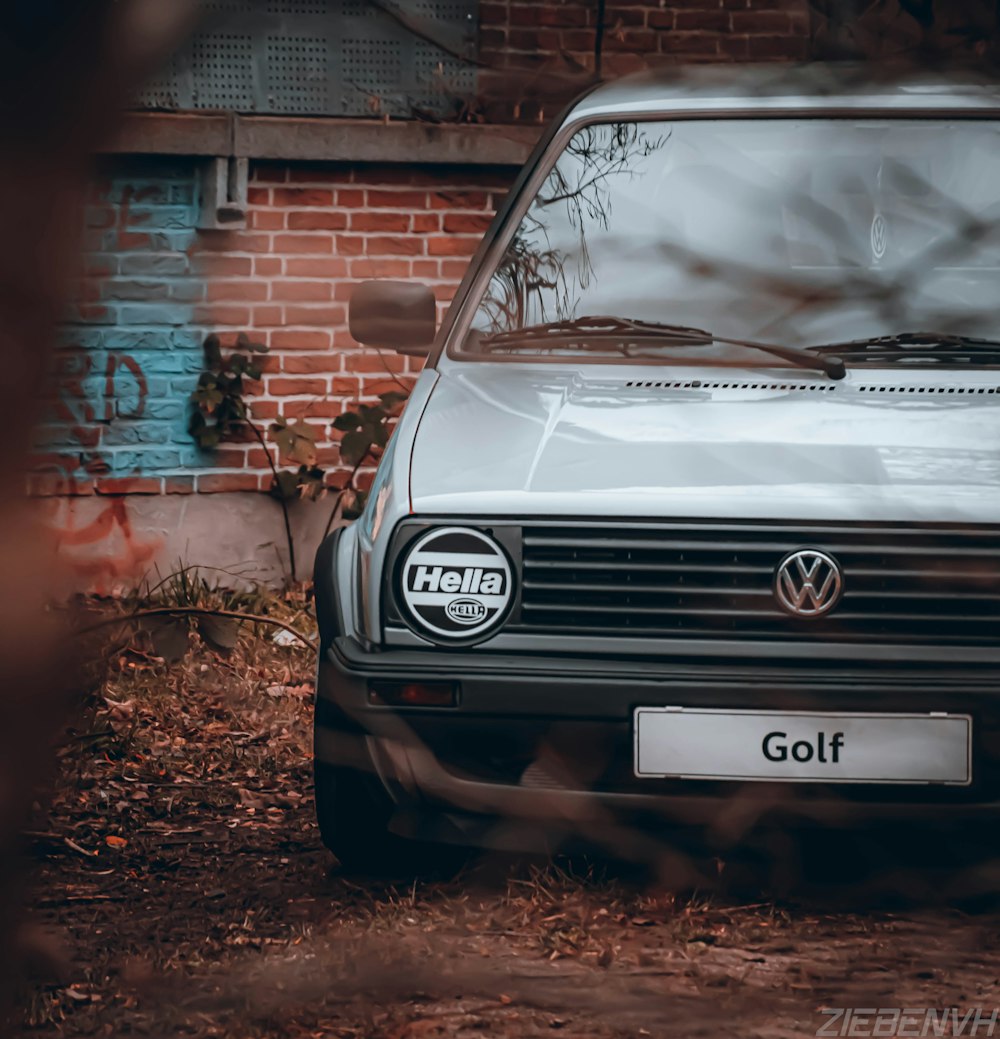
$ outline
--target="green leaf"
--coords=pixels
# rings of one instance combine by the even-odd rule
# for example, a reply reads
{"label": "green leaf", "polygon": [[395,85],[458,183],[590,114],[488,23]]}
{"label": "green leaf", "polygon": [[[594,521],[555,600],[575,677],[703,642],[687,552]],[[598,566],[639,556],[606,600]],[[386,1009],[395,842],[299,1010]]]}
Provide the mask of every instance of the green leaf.
{"label": "green leaf", "polygon": [[196,439],[201,450],[211,450],[218,446],[221,439],[221,433],[218,427],[212,426],[204,429],[196,435]]}
{"label": "green leaf", "polygon": [[350,465],[357,465],[366,456],[372,445],[372,436],[367,431],[352,431],[345,434],[340,443],[340,453],[343,460]]}
{"label": "green leaf", "polygon": [[308,466],[314,464],[316,451],[316,431],[302,419],[298,419],[292,424],[273,431],[274,440],[277,444],[282,455],[292,461]]}
{"label": "green leaf", "polygon": [[301,497],[315,501],[325,493],[325,475],[324,471],[315,466],[302,465],[298,471],[299,485]]}
{"label": "green leaf", "polygon": [[341,431],[348,432],[358,429],[362,424],[361,418],[356,412],[348,411],[335,418],[332,424],[334,429]]}
{"label": "green leaf", "polygon": [[218,368],[221,364],[221,341],[217,334],[212,333],[208,335],[204,341],[203,348],[207,367],[212,368]]}
{"label": "green leaf", "polygon": [[291,501],[298,497],[299,478],[296,472],[289,470],[281,470],[272,482],[269,492],[275,498],[285,501]]}
{"label": "green leaf", "polygon": [[409,394],[397,391],[391,391],[379,395],[379,399],[386,410],[390,411],[399,405],[408,401]]}
{"label": "green leaf", "polygon": [[186,618],[166,617],[146,617],[141,620],[140,626],[149,636],[154,654],[169,663],[174,663],[182,659],[186,653],[189,645],[190,624]]}
{"label": "green leaf", "polygon": [[368,498],[367,492],[357,490],[349,500],[345,502],[342,514],[345,519],[356,519],[360,517],[363,511]]}

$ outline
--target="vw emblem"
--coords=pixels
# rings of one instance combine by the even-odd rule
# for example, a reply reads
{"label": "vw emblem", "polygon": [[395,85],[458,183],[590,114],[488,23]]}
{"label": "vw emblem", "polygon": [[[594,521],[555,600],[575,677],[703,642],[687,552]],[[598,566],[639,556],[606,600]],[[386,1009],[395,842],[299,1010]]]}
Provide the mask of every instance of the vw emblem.
{"label": "vw emblem", "polygon": [[873,258],[877,261],[882,259],[886,253],[888,242],[888,225],[882,213],[876,212],[873,219],[870,232],[871,247]]}
{"label": "vw emblem", "polygon": [[792,615],[805,618],[815,618],[824,615],[834,608],[842,595],[844,583],[842,570],[838,562],[828,554],[814,549],[799,549],[785,557],[778,565],[775,576],[774,594],[780,605]]}

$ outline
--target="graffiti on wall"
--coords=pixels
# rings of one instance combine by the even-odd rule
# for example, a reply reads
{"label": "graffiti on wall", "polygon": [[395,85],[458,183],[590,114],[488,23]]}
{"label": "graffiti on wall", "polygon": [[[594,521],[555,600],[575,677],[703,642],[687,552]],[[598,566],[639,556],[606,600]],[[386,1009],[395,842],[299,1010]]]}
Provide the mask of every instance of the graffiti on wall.
{"label": "graffiti on wall", "polygon": [[187,410],[193,375],[200,370],[202,331],[195,329],[196,309],[204,297],[204,283],[191,264],[196,239],[195,174],[190,162],[172,166],[133,159],[95,186],[87,215],[85,274],[51,374],[46,409],[37,442],[36,470],[44,480],[43,515],[54,546],[72,570],[98,588],[141,575],[162,546],[163,538],[136,531],[128,492],[162,490],[164,481],[204,462],[187,435]]}

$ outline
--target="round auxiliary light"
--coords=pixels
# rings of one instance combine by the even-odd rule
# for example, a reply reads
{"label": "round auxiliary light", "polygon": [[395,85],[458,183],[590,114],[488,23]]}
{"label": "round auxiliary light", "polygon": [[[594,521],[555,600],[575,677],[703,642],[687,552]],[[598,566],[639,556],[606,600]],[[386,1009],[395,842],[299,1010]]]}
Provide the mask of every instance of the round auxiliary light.
{"label": "round auxiliary light", "polygon": [[420,536],[409,546],[400,570],[400,599],[412,625],[421,634],[436,642],[445,644],[481,640],[501,625],[513,600],[513,583],[511,567],[505,552],[491,537],[475,529],[462,527],[445,527],[431,530]]}

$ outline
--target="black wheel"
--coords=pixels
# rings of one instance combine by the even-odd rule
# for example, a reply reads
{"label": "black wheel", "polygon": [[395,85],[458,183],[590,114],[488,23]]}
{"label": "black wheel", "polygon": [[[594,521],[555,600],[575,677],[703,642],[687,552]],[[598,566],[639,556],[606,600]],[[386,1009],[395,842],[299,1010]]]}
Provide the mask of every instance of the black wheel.
{"label": "black wheel", "polygon": [[466,860],[467,851],[450,845],[433,845],[403,838],[389,831],[388,824],[392,814],[392,801],[376,777],[351,769],[328,765],[317,761],[314,765],[315,795],[317,818],[323,844],[334,854],[345,871],[379,876],[406,877],[429,874],[455,873]]}

